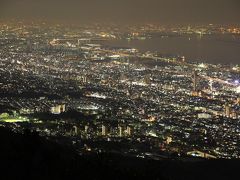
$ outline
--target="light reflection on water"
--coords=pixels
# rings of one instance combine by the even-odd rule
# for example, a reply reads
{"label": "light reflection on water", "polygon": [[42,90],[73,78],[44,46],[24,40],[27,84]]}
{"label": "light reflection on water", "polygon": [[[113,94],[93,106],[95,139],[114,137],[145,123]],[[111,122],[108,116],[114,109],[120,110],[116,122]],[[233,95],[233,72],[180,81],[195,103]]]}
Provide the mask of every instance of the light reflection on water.
{"label": "light reflection on water", "polygon": [[186,57],[188,61],[195,61],[213,63],[217,64],[219,63],[228,64],[232,63],[233,64],[240,64],[240,36],[226,35],[205,35],[201,37],[197,35],[192,35],[188,36],[182,36],[158,38],[149,39],[145,40],[133,40],[129,41],[125,40],[116,40],[104,42],[105,45],[109,45],[117,47],[130,47],[139,49],[141,51],[150,51],[154,52],[157,51],[163,54],[182,55]]}

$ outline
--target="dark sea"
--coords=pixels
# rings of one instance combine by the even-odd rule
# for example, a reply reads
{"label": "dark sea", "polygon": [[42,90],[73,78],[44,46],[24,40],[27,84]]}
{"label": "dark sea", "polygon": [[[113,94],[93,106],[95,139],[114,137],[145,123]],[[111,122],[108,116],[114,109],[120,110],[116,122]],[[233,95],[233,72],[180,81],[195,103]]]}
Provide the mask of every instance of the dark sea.
{"label": "dark sea", "polygon": [[232,65],[240,64],[240,35],[235,35],[224,34],[220,35],[205,35],[201,36],[197,35],[172,36],[155,37],[155,38],[143,40],[130,40],[132,41],[125,40],[113,40],[104,42],[104,45],[107,45],[115,47],[124,47],[135,48],[143,52],[149,51],[154,52],[158,52],[162,54],[176,55],[185,56],[187,61],[191,61],[204,62],[216,64],[234,64]]}

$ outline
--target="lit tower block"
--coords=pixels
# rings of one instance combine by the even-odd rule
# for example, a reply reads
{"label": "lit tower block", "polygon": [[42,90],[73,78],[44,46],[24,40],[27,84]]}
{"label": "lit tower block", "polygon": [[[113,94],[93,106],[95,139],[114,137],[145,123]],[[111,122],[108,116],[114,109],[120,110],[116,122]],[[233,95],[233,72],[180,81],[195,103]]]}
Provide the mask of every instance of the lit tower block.
{"label": "lit tower block", "polygon": [[197,87],[198,81],[198,76],[196,71],[194,71],[192,78],[193,87],[192,94],[194,96],[198,96],[198,91]]}
{"label": "lit tower block", "polygon": [[210,80],[209,83],[209,87],[212,93],[213,91],[213,80]]}
{"label": "lit tower block", "polygon": [[66,106],[64,105],[58,105],[56,106],[51,108],[51,113],[54,114],[60,114],[66,111]]}
{"label": "lit tower block", "polygon": [[186,60],[185,56],[181,56],[180,58],[180,62],[184,63]]}
{"label": "lit tower block", "polygon": [[130,136],[132,135],[132,128],[128,126],[127,127],[127,135]]}
{"label": "lit tower block", "polygon": [[227,103],[225,106],[225,115],[226,117],[230,117],[231,111],[231,109],[229,105]]}
{"label": "lit tower block", "polygon": [[102,125],[102,136],[106,136],[107,134],[107,129],[105,125]]}
{"label": "lit tower block", "polygon": [[123,135],[123,127],[120,126],[118,127],[119,131],[119,137],[122,137]]}
{"label": "lit tower block", "polygon": [[85,133],[88,133],[89,126],[86,125],[84,131],[85,129]]}

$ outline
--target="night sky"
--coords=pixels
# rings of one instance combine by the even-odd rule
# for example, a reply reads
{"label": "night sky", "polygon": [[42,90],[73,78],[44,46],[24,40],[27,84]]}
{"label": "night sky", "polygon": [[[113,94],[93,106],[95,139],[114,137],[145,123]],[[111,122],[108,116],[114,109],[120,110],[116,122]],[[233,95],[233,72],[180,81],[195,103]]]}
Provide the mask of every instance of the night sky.
{"label": "night sky", "polygon": [[130,23],[155,22],[153,23],[171,24],[176,23],[180,24],[187,23],[215,23],[228,24],[235,23],[240,24],[240,0],[0,0],[0,19],[7,19],[16,18],[25,20],[36,19],[81,22],[109,22]]}

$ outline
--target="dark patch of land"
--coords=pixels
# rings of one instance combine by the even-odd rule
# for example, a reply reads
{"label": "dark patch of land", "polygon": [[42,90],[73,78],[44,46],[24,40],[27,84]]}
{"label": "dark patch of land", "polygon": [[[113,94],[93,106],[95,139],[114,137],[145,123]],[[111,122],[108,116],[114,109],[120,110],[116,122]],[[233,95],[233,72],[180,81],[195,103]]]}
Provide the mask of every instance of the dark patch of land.
{"label": "dark patch of land", "polygon": [[99,154],[92,154],[81,156],[79,155],[70,147],[57,144],[39,136],[36,132],[31,132],[27,129],[23,134],[15,133],[8,129],[0,127],[0,165],[1,163],[0,171],[1,179],[69,179],[73,178],[78,179],[131,179],[135,178],[140,179],[181,180],[210,179],[237,179],[240,162],[239,160],[195,160],[188,161],[178,160],[173,161],[171,160],[157,161],[137,158],[114,154],[105,153]]}

